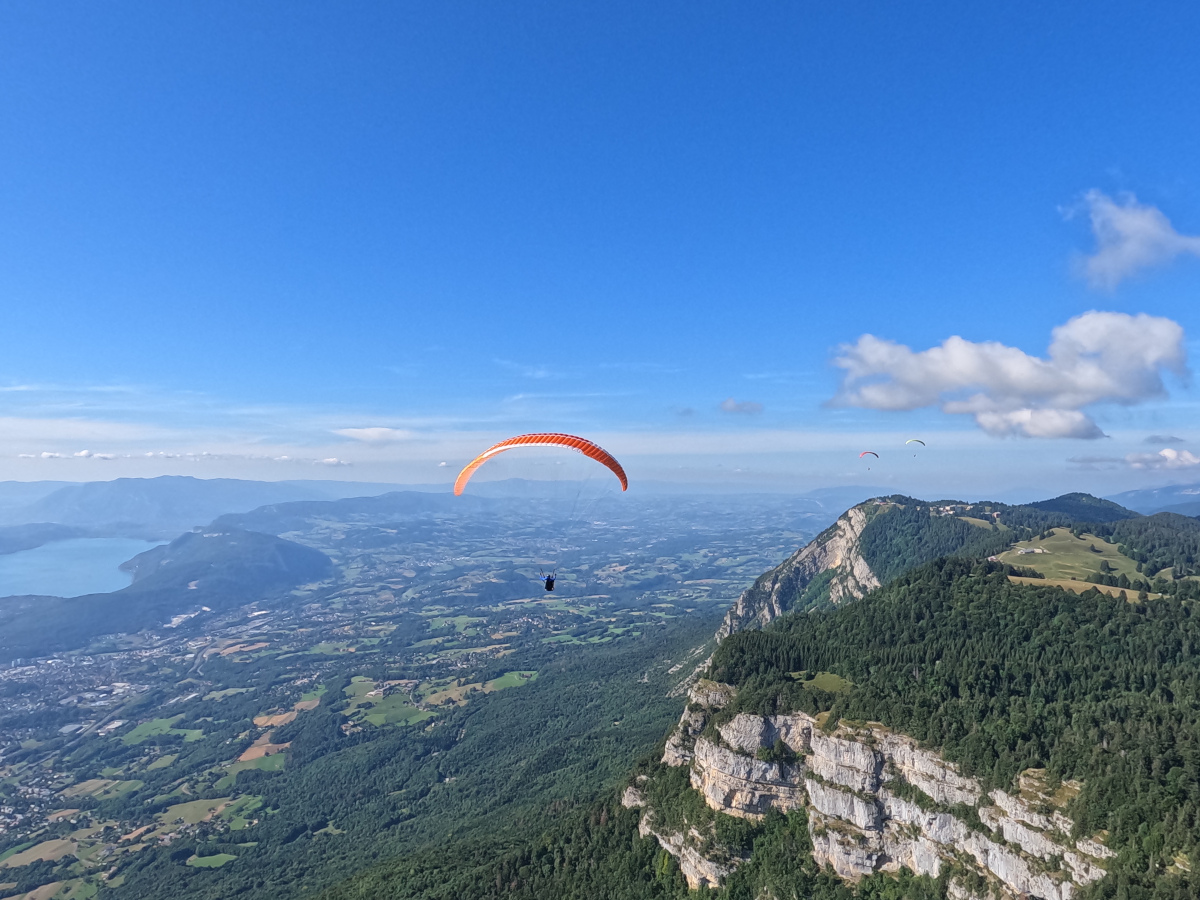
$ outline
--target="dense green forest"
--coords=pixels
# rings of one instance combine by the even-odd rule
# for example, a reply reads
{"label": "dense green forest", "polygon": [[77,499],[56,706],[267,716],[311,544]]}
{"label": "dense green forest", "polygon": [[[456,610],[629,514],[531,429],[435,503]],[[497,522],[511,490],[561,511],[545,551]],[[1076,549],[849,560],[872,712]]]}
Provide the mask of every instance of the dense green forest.
{"label": "dense green forest", "polygon": [[1151,579],[1164,569],[1173,568],[1173,578],[1200,575],[1200,520],[1172,513],[1160,513],[1131,520],[1102,524],[1089,528],[1095,534],[1119,545],[1120,552],[1139,563],[1139,570]]}
{"label": "dense green forest", "polygon": [[860,537],[859,546],[864,559],[881,583],[886,583],[900,573],[936,558],[953,554],[977,557],[984,557],[1003,551],[1016,539],[1012,531],[1002,531],[995,527],[983,528],[960,517],[932,515],[930,505],[905,497],[890,498],[899,505],[886,507],[866,525]]}
{"label": "dense green forest", "polygon": [[595,806],[528,845],[498,852],[486,845],[452,845],[426,853],[393,860],[323,894],[322,900],[609,900],[684,900],[707,895],[730,900],[755,900],[767,896],[781,900],[945,900],[945,883],[903,872],[899,877],[877,874],[853,886],[817,867],[812,857],[805,813],[771,813],[760,823],[730,820],[745,828],[745,837],[753,851],[751,860],[735,871],[720,891],[689,891],[673,858],[652,839],[641,839],[637,832],[638,815],[611,800]]}
{"label": "dense green forest", "polygon": [[[1012,584],[1002,565],[945,558],[908,573],[858,602],[819,616],[785,617],[768,630],[739,632],[722,643],[713,660],[714,678],[743,686],[728,715],[743,710],[767,714],[794,709],[831,710],[832,719],[875,720],[931,744],[989,785],[1006,786],[1025,767],[1045,767],[1053,779],[1081,779],[1086,785],[1069,810],[1083,835],[1107,828],[1110,845],[1120,853],[1109,877],[1093,891],[1095,896],[1162,897],[1192,896],[1197,884],[1164,872],[1179,852],[1194,857],[1200,838],[1200,618],[1192,601],[1125,602],[1092,590],[1080,595],[1051,587]],[[811,690],[787,674],[799,670],[835,672],[855,684],[851,691],[837,695]]]}

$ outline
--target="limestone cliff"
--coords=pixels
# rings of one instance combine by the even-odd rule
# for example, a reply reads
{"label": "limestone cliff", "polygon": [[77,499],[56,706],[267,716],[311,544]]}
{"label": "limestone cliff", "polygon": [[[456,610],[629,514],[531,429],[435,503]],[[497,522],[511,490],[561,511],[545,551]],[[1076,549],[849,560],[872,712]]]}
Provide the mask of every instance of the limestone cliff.
{"label": "limestone cliff", "polygon": [[719,642],[733,632],[751,628],[761,628],[790,609],[809,590],[821,601],[836,605],[849,599],[858,599],[881,584],[859,552],[859,537],[873,515],[888,505],[886,501],[871,501],[851,508],[815,539],[779,566],[761,576],[745,591],[728,612],[716,636]]}
{"label": "limestone cliff", "polygon": [[[1073,823],[1061,810],[1082,785],[1068,782],[1051,793],[1038,769],[1023,772],[1012,794],[997,790],[985,793],[977,780],[961,774],[951,762],[878,724],[841,725],[827,733],[818,720],[803,713],[765,717],[740,713],[716,729],[705,729],[710,716],[734,696],[734,688],[702,680],[693,687],[681,727],[671,736],[663,762],[673,766],[690,765],[690,783],[710,808],[734,816],[758,819],[771,809],[806,809],[815,859],[851,881],[876,871],[895,872],[904,866],[919,874],[937,876],[945,865],[961,875],[970,872],[987,880],[995,896],[1069,900],[1080,887],[1105,876],[1105,861],[1113,856],[1100,837],[1073,839]],[[642,834],[656,836],[663,847],[678,857],[690,886],[717,885],[741,860],[705,860],[699,835],[657,833],[652,808],[643,811]],[[961,880],[955,879],[952,894],[964,900],[972,896]],[[627,806],[644,805],[635,789],[624,798]],[[786,761],[778,761],[780,742],[787,747]],[[769,748],[774,762],[758,758]]]}

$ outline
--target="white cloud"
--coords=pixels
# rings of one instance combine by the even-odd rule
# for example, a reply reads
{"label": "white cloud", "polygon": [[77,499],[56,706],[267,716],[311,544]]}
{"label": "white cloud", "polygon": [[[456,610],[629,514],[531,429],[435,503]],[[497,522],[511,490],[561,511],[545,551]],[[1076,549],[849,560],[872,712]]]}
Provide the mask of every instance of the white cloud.
{"label": "white cloud", "polygon": [[1168,262],[1180,255],[1188,254],[1200,256],[1200,236],[1188,236],[1178,233],[1164,214],[1156,207],[1139,203],[1133,194],[1125,193],[1115,200],[1097,189],[1085,193],[1082,201],[1090,220],[1096,244],[1095,253],[1080,260],[1082,274],[1093,288],[1111,289],[1139,270]]}
{"label": "white cloud", "polygon": [[719,403],[720,410],[727,413],[738,414],[756,414],[762,412],[764,408],[762,404],[754,401],[736,401],[732,396]]}
{"label": "white cloud", "polygon": [[336,429],[335,433],[348,438],[366,443],[379,444],[397,442],[413,438],[413,432],[408,430],[385,427],[366,427],[364,428],[350,428]]}
{"label": "white cloud", "polygon": [[897,411],[939,405],[945,413],[972,415],[983,430],[994,436],[1015,435],[1040,438],[1099,438],[1104,434],[1083,408],[1105,402],[1130,405],[1165,394],[1161,373],[1165,369],[1180,375],[1187,373],[1183,327],[1168,318],[1093,311],[1074,318],[1053,330],[1047,358],[1039,358],[998,342],[971,342],[955,335],[929,350],[914,352],[910,347],[866,334],[853,345],[843,345],[834,363],[846,373],[833,403],[871,409]]}
{"label": "white cloud", "polygon": [[1163,469],[1169,470],[1191,468],[1200,466],[1200,458],[1188,451],[1165,448],[1154,454],[1130,454],[1126,457],[1126,461],[1132,468],[1156,470]]}

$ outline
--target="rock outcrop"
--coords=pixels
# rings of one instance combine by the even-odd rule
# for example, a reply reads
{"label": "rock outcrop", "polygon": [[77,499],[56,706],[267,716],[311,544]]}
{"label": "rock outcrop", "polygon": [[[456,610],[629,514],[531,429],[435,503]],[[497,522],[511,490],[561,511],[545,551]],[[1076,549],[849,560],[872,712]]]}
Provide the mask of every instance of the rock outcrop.
{"label": "rock outcrop", "polygon": [[707,858],[694,845],[695,834],[687,836],[681,833],[661,832],[655,830],[652,810],[646,810],[639,822],[639,834],[643,837],[654,837],[664,849],[677,858],[682,873],[691,889],[703,887],[719,887],[732,870],[731,866],[723,865]]}
{"label": "rock outcrop", "polygon": [[[945,866],[972,871],[990,883],[996,897],[1071,900],[1079,888],[1105,876],[1105,861],[1114,855],[1099,838],[1072,839],[1073,823],[1061,810],[1082,786],[1069,782],[1050,792],[1039,769],[1023,773],[1012,793],[995,790],[985,794],[977,780],[961,774],[954,765],[908,738],[876,724],[840,725],[828,734],[813,717],[800,713],[765,717],[741,713],[712,731],[704,730],[709,716],[732,697],[735,689],[703,680],[693,687],[689,706],[663,757],[667,765],[690,765],[690,782],[710,808],[735,816],[758,819],[771,810],[806,809],[815,859],[851,881],[877,871],[894,872],[905,866],[918,874],[937,876]],[[665,849],[675,854],[690,886],[718,885],[739,860],[705,860],[701,843],[682,834],[661,835],[653,829],[653,809],[643,811],[643,834],[654,834]],[[964,885],[954,881],[951,895],[962,900],[974,897]],[[640,805],[641,793],[626,794],[626,806]],[[780,761],[779,741],[795,755]],[[974,816],[961,812],[964,806],[974,809]]]}
{"label": "rock outcrop", "polygon": [[815,578],[829,572],[827,601],[835,605],[850,599],[858,599],[881,584],[863,558],[859,548],[859,538],[870,519],[885,503],[877,500],[850,508],[829,528],[779,566],[761,576],[745,591],[728,612],[716,636],[718,641],[739,630],[762,627],[789,610]]}

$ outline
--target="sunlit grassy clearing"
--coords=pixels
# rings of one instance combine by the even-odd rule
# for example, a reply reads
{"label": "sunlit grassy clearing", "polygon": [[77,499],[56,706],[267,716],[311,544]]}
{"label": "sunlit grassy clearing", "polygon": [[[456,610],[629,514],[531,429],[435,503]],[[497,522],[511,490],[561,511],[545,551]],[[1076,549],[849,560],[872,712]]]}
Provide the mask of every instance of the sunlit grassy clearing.
{"label": "sunlit grassy clearing", "polygon": [[232,854],[224,853],[220,853],[210,856],[198,857],[194,856],[188,859],[186,864],[189,866],[203,868],[218,868],[238,858]]}
{"label": "sunlit grassy clearing", "polygon": [[[1117,576],[1124,574],[1131,579],[1140,577],[1134,561],[1120,554],[1116,545],[1088,533],[1077,539],[1068,528],[1055,528],[1044,541],[1038,538],[1017,544],[999,557],[1002,562],[1034,569],[1048,579],[1083,580],[1100,569],[1101,561],[1106,561],[1111,568],[1110,574]],[[1041,549],[1047,552],[1020,554],[1019,549]]]}
{"label": "sunlit grassy clearing", "polygon": [[185,742],[194,742],[202,739],[204,735],[203,731],[199,729],[180,729],[173,727],[175,722],[182,718],[182,715],[169,718],[158,718],[141,723],[129,732],[122,736],[121,741],[127,745],[131,745],[143,742],[151,737],[169,734],[183,735]]}

